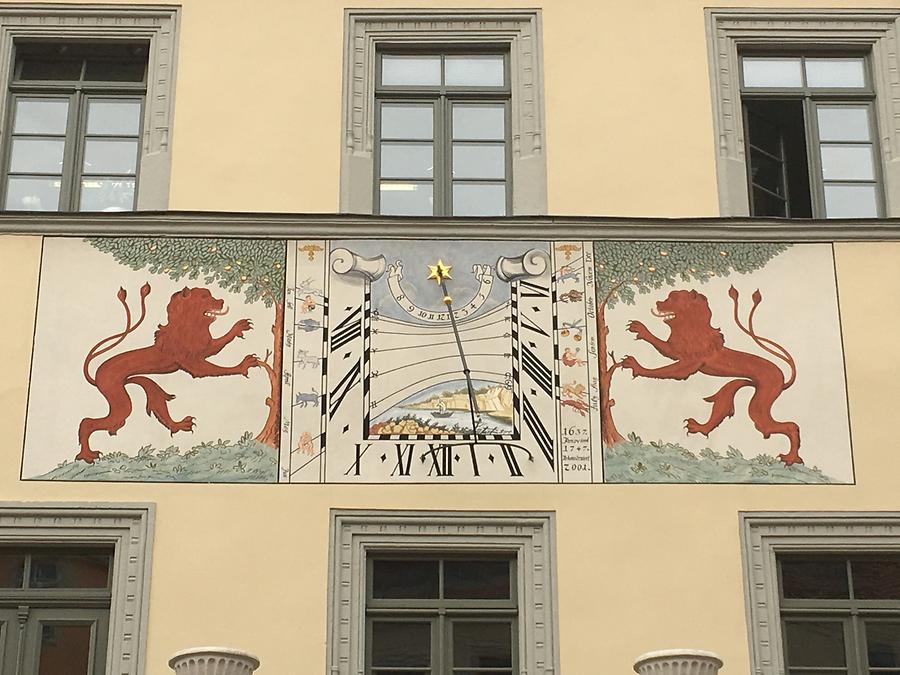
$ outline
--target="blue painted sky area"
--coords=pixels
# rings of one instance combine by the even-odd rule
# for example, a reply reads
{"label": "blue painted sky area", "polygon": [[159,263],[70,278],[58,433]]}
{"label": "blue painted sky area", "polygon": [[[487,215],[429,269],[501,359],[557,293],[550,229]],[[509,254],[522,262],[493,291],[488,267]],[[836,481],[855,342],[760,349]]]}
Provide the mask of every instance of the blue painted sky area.
{"label": "blue painted sky area", "polygon": [[[489,265],[494,271],[494,280],[489,298],[474,316],[478,316],[508,301],[510,296],[508,284],[496,278],[496,263],[500,256],[515,257],[535,248],[549,252],[549,244],[545,242],[533,242],[436,240],[352,240],[341,242],[341,246],[367,258],[384,255],[388,267],[400,260],[403,271],[401,286],[411,301],[424,309],[443,311],[442,293],[435,281],[427,279],[429,273],[428,265],[435,265],[439,259],[452,267],[452,279],[447,283],[456,308],[462,306],[473,298],[480,284],[473,274],[474,265]],[[372,307],[385,316],[410,322],[411,317],[397,305],[388,287],[388,272],[372,285]]]}

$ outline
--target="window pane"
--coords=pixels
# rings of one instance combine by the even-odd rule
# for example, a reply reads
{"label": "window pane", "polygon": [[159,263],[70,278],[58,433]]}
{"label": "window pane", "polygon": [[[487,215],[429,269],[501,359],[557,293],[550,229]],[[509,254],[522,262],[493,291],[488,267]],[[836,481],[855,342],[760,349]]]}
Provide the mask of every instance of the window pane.
{"label": "window pane", "polygon": [[506,214],[506,189],[505,184],[487,184],[453,183],[453,215],[464,216],[500,216]]}
{"label": "window pane", "polygon": [[88,139],[85,144],[85,153],[83,167],[84,173],[91,174],[95,173],[134,174],[136,170],[138,140],[129,141],[94,139]]}
{"label": "window pane", "polygon": [[75,81],[80,79],[81,75],[82,63],[81,59],[73,60],[47,59],[29,56],[20,59],[21,68],[18,79],[47,81],[51,80],[62,81]]}
{"label": "window pane", "polygon": [[876,560],[854,560],[851,564],[855,597],[861,599],[900,599],[900,559],[894,558]]}
{"label": "window pane", "polygon": [[744,57],[742,61],[744,86],[749,87],[802,87],[802,74],[800,58],[768,58]]}
{"label": "window pane", "polygon": [[429,182],[391,182],[383,181],[380,185],[380,214],[385,215],[433,215],[433,185]]}
{"label": "window pane", "polygon": [[4,552],[0,549],[0,588],[21,588],[23,583],[25,555],[13,552]]}
{"label": "window pane", "polygon": [[821,155],[823,175],[825,180],[836,180],[847,179],[870,180],[874,179],[874,168],[871,145],[834,145],[822,144],[821,149]]}
{"label": "window pane", "polygon": [[61,178],[34,178],[10,177],[7,184],[6,210],[56,211],[58,209]]}
{"label": "window pane", "polygon": [[85,69],[84,79],[88,81],[123,82],[143,82],[146,68],[146,58],[137,60],[126,60],[88,59]]}
{"label": "window pane", "polygon": [[68,99],[20,99],[16,100],[15,120],[13,132],[19,134],[58,134],[63,136],[66,132],[68,107]]}
{"label": "window pane", "polygon": [[406,667],[429,666],[431,650],[431,625],[427,622],[399,622],[375,621],[372,625],[372,666],[377,667]]}
{"label": "window pane", "polygon": [[114,211],[133,210],[134,204],[134,193],[135,183],[134,179],[120,178],[110,179],[84,178],[81,182],[81,193],[79,211]]}
{"label": "window pane", "polygon": [[824,190],[826,206],[826,218],[847,218],[851,217],[868,218],[874,218],[878,216],[876,185],[840,185],[832,184],[824,186]]}
{"label": "window pane", "polygon": [[462,622],[458,621],[453,623],[453,668],[512,668],[512,628],[510,623],[490,622]]}
{"label": "window pane", "polygon": [[782,163],[757,150],[751,148],[750,155],[751,181],[756,185],[763,187],[767,190],[783,197],[785,196],[783,169]]}
{"label": "window pane", "polygon": [[787,662],[790,667],[846,667],[844,645],[843,624],[839,622],[817,622],[785,622],[785,636],[787,647]]}
{"label": "window pane", "polygon": [[445,60],[445,84],[449,86],[504,86],[504,57],[499,55],[490,56],[447,56]]}
{"label": "window pane", "polygon": [[865,73],[864,58],[807,58],[806,65],[807,84],[810,87],[847,88],[865,87]]}
{"label": "window pane", "polygon": [[65,143],[64,139],[33,139],[13,138],[11,148],[10,172],[60,174],[62,170],[63,156]]}
{"label": "window pane", "polygon": [[385,178],[429,178],[433,176],[433,152],[431,144],[392,143],[382,143],[380,150],[381,154],[381,176]]}
{"label": "window pane", "polygon": [[867,644],[868,662],[870,668],[900,668],[900,623],[880,622],[865,622],[866,640]]}
{"label": "window pane", "polygon": [[816,560],[793,560],[785,557],[781,561],[781,591],[785,598],[808,598],[813,599],[836,598],[850,598],[850,586],[847,580],[847,562],[836,558]]}
{"label": "window pane", "polygon": [[433,108],[431,104],[425,105],[406,105],[385,104],[381,105],[381,139],[392,139],[429,140],[433,138]]}
{"label": "window pane", "polygon": [[856,106],[818,106],[817,112],[819,131],[819,137],[821,141],[870,141],[869,115],[868,108]]}
{"label": "window pane", "polygon": [[395,598],[410,599],[414,598],[427,599],[435,599],[439,597],[439,565],[437,560],[377,560],[373,560],[373,582],[372,587],[373,597],[378,599]]}
{"label": "window pane", "polygon": [[770,194],[759,188],[754,187],[752,191],[752,216],[761,216],[786,217],[786,209],[787,205],[784,199]]}
{"label": "window pane", "polygon": [[501,105],[475,105],[459,104],[453,106],[452,115],[452,131],[454,140],[503,140],[505,136],[505,107]]}
{"label": "window pane", "polygon": [[87,134],[115,135],[138,135],[140,126],[141,104],[140,100],[123,100],[93,99],[89,101],[88,110]]}
{"label": "window pane", "polygon": [[89,659],[91,648],[91,639],[92,629],[91,625],[63,625],[56,623],[52,624],[42,624],[42,628],[38,675],[87,675],[89,668]]}
{"label": "window pane", "polygon": [[484,560],[480,561],[446,560],[444,564],[444,597],[450,599],[510,599],[511,588],[510,581],[510,564],[508,560]]}
{"label": "window pane", "polygon": [[440,85],[441,81],[441,75],[440,56],[390,56],[384,55],[382,59],[382,85],[417,85],[421,86]]}
{"label": "window pane", "polygon": [[108,584],[110,555],[105,553],[95,554],[74,554],[32,555],[30,586],[34,588],[106,588]]}
{"label": "window pane", "polygon": [[453,148],[453,178],[496,178],[501,179],[505,177],[505,165],[506,157],[504,144],[464,144],[454,143]]}

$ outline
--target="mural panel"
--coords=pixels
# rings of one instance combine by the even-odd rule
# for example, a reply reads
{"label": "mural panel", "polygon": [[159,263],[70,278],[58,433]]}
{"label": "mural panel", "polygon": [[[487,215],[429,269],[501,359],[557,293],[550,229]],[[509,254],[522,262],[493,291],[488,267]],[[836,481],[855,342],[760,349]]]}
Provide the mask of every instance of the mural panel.
{"label": "mural panel", "polygon": [[545,241],[316,240],[296,241],[158,238],[45,238],[22,475],[24,479],[321,483],[680,482],[841,483],[853,480],[836,285],[830,245]]}

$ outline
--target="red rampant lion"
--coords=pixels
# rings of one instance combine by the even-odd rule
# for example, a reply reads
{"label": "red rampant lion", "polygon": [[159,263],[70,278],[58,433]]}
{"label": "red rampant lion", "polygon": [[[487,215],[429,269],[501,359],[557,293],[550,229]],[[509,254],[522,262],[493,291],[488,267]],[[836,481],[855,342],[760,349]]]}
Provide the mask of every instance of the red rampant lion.
{"label": "red rampant lion", "polygon": [[772,407],[779,395],[793,384],[796,378],[796,367],[793,359],[786,349],[771,340],[757,335],[753,328],[753,316],[763,297],[758,290],[752,295],[753,305],[745,327],[738,318],[738,291],[732,286],[728,292],[734,304],[734,319],[737,326],[765,351],[786,363],[791,371],[787,382],[780,366],[760,356],[726,347],[720,330],[711,326],[711,311],[706,297],[694,290],[674,290],[665,299],[656,303],[657,311],[650,311],[669,325],[670,333],[668,340],[657,338],[641,321],[631,321],[627,328],[639,340],[645,340],[660,353],[675,362],[658,368],[645,368],[632,356],[626,356],[621,362],[621,367],[632,370],[632,377],[684,380],[697,372],[713,376],[734,378],[704,400],[712,404],[711,417],[703,424],[692,418],[685,419],[687,432],[707,435],[727,418],[734,415],[735,394],[744,387],[752,387],[754,392],[749,404],[748,415],[765,439],[774,434],[783,434],[790,442],[789,452],[777,456],[786,465],[804,463],[799,454],[800,434],[798,425],[793,422],[778,422],[772,416]]}
{"label": "red rampant lion", "polygon": [[95,358],[113,349],[140,326],[146,315],[145,301],[152,288],[146,282],[140,290],[141,305],[139,319],[133,325],[124,287],[119,289],[117,296],[126,311],[126,325],[123,331],[102,340],[92,347],[84,361],[83,372],[87,381],[96,387],[107,401],[109,412],[102,418],[86,418],[81,421],[78,434],[80,450],[75,459],[91,463],[101,455],[89,447],[89,438],[95,431],[105,430],[112,436],[123,427],[132,410],[132,400],[126,389],[127,384],[139,385],[146,393],[146,413],[154,417],[173,434],[179,431],[192,431],[195,419],[189,415],[178,421],[173,420],[166,403],[174,398],[146,375],[174,373],[182,370],[194,377],[210,377],[239,374],[247,376],[250,368],[260,365],[256,355],[247,355],[237,366],[225,367],[210,363],[207,359],[217,354],[232,341],[253,328],[248,318],[237,321],[227,333],[217,339],[211,336],[210,327],[217,318],[227,313],[223,300],[215,298],[207,288],[186,288],[173,294],[167,306],[167,323],[158,326],[153,345],[116,354],[100,364],[94,377],[90,376],[89,365]]}

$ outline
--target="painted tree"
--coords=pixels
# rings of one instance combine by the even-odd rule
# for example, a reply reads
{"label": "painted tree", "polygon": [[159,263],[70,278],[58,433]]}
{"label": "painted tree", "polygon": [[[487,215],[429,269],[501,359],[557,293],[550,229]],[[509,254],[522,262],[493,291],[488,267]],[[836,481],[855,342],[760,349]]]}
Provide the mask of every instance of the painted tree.
{"label": "painted tree", "polygon": [[664,285],[695,282],[704,283],[717,276],[726,276],[733,273],[748,273],[763,267],[774,257],[785,250],[789,244],[754,243],[616,241],[595,241],[593,246],[597,309],[596,315],[598,342],[602,443],[607,448],[625,440],[616,428],[612,412],[615,401],[610,394],[613,374],[622,364],[607,347],[608,327],[604,313],[620,302],[632,306],[637,295],[659,289]]}
{"label": "painted tree", "polygon": [[265,403],[268,408],[267,420],[255,439],[272,447],[278,447],[281,390],[279,374],[282,366],[282,341],[284,318],[284,269],[286,253],[284,240],[274,240],[146,237],[122,238],[94,237],[87,240],[95,248],[114,257],[118,262],[136,270],[146,269],[152,274],[163,274],[175,281],[183,279],[194,280],[200,279],[207,285],[215,284],[228,291],[243,294],[248,303],[263,302],[265,306],[274,308],[274,318],[272,326],[273,346],[257,364],[267,372],[271,389]]}

